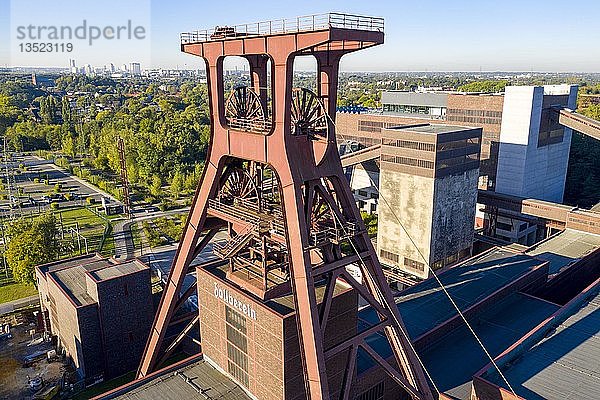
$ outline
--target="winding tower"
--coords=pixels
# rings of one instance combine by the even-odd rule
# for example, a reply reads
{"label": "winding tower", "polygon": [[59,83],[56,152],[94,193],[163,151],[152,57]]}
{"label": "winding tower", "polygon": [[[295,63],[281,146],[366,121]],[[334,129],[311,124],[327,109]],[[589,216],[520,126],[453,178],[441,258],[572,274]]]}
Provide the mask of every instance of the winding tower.
{"label": "winding tower", "polygon": [[[310,399],[350,398],[359,353],[368,355],[413,399],[429,399],[433,397],[411,344],[343,172],[336,143],[334,123],[340,59],[343,55],[384,43],[383,19],[342,14],[321,15],[227,27],[181,34],[181,48],[183,52],[202,57],[206,65],[212,131],[206,165],[170,273],[138,373],[139,379],[156,370],[199,323],[198,315],[188,316],[185,325],[176,313],[195,288],[183,289],[185,276],[192,271],[191,264],[219,230],[227,230],[229,240],[214,246],[214,251],[226,265],[224,279],[257,302],[267,302],[282,296],[291,296],[295,310],[305,389]],[[336,308],[332,306],[336,283],[341,281],[348,285],[378,313],[379,321],[333,343],[324,337],[326,326]],[[313,55],[317,65],[317,91],[293,87],[293,66],[295,57]],[[250,67],[250,84],[226,90],[223,61],[228,55],[246,58]],[[384,359],[368,343],[373,335],[386,335],[393,354],[392,359]],[[342,381],[329,385],[326,360],[341,360]],[[249,315],[250,309],[235,300],[240,310]],[[349,265],[360,270],[359,278],[349,272]],[[182,327],[178,334],[166,333],[178,324]],[[316,286],[323,288],[317,301]]]}

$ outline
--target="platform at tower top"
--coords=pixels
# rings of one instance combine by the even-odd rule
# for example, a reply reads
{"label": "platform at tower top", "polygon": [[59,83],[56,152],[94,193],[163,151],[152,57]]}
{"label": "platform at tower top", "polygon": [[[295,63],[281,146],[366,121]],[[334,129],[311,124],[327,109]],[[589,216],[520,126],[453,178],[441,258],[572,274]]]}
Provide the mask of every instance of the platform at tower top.
{"label": "platform at tower top", "polygon": [[228,26],[217,26],[213,28],[181,33],[181,44],[185,44],[236,39],[251,37],[266,36],[286,34],[338,29],[380,32],[384,32],[384,18],[378,17],[364,16],[340,13],[325,13],[291,18],[279,19]]}

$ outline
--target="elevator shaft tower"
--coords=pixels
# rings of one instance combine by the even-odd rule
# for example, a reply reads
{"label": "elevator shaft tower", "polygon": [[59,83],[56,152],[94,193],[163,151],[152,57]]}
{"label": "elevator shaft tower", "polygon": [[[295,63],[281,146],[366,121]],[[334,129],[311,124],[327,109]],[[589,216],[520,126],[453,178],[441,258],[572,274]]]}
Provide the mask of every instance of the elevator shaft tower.
{"label": "elevator shaft tower", "polygon": [[[311,399],[350,398],[359,350],[370,357],[414,399],[432,399],[432,395],[406,331],[342,169],[336,142],[334,121],[336,110],[339,64],[343,55],[384,43],[383,19],[333,13],[235,26],[222,26],[209,30],[181,34],[182,52],[202,57],[206,66],[211,122],[211,139],[205,168],[170,273],[138,373],[141,378],[156,370],[198,321],[198,317],[190,319],[179,335],[167,334],[180,320],[174,314],[193,290],[182,290],[184,279],[193,261],[219,230],[226,225],[230,240],[214,247],[215,253],[229,263],[227,278],[240,288],[264,301],[293,293],[306,389]],[[330,311],[334,288],[338,280],[346,281],[378,314],[379,322],[332,346],[324,349],[324,334]],[[293,67],[295,57],[313,55],[317,65],[317,91],[293,87]],[[225,90],[224,59],[230,55],[245,58],[250,68],[250,85]],[[342,388],[329,388],[325,360],[346,353]],[[366,340],[379,332],[387,337],[394,357],[385,361]],[[318,305],[315,292],[316,282],[326,285],[323,301]],[[360,269],[361,282],[348,272],[348,265]]]}

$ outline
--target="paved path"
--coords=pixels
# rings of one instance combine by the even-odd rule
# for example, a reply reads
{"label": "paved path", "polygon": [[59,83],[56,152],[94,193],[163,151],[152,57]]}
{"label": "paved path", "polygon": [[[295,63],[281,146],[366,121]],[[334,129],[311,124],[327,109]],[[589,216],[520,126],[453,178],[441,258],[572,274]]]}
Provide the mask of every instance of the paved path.
{"label": "paved path", "polygon": [[8,314],[18,309],[30,306],[39,304],[39,295],[34,295],[32,296],[0,304],[0,315]]}
{"label": "paved path", "polygon": [[131,231],[131,226],[132,224],[146,220],[174,214],[185,213],[189,212],[189,207],[173,210],[163,212],[160,211],[136,217],[130,220],[120,220],[116,221],[113,227],[113,235],[115,243],[115,259],[122,261],[133,258],[135,255],[135,247]]}

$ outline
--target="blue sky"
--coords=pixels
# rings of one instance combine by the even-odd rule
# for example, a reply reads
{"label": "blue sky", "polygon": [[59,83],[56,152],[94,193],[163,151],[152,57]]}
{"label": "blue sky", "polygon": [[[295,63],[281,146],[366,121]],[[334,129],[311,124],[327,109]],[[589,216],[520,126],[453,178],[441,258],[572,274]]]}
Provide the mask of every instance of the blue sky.
{"label": "blue sky", "polygon": [[[256,1],[253,6],[250,1],[231,0],[225,1],[182,0],[160,1],[107,0],[100,2],[65,0],[12,0],[36,2],[40,7],[30,7],[47,20],[46,24],[58,23],[47,16],[52,14],[48,7],[72,5],[64,8],[67,19],[73,23],[79,22],[83,17],[95,19],[96,23],[120,23],[128,18],[150,26],[147,41],[143,43],[126,42],[111,46],[96,46],[94,51],[75,56],[79,64],[103,65],[112,62],[117,65],[131,61],[142,61],[143,66],[196,68],[202,65],[199,59],[179,52],[179,32],[228,24],[233,24],[332,11],[354,13],[384,17],[386,24],[386,41],[384,45],[348,56],[343,60],[342,70],[369,71],[567,71],[600,72],[600,31],[597,26],[600,15],[600,2],[593,0],[574,0],[570,2],[550,0],[534,0],[472,1],[460,0],[378,1],[278,0]],[[16,36],[12,25],[10,0],[0,0],[0,41],[5,45],[0,50],[0,65],[15,65],[7,55],[6,46],[7,38]],[[62,54],[35,59],[38,64],[67,66],[69,56]],[[81,9],[96,9],[100,3],[106,12],[95,11],[90,15],[83,15]]]}

